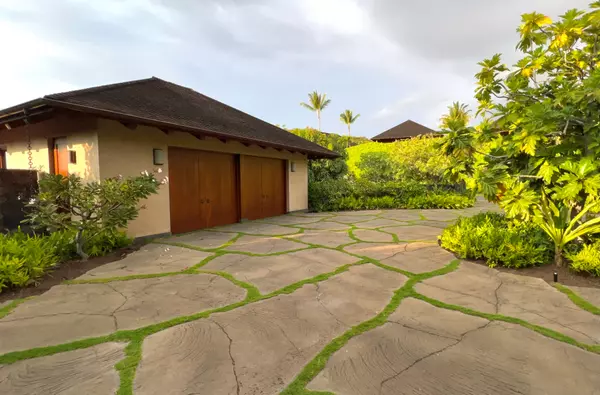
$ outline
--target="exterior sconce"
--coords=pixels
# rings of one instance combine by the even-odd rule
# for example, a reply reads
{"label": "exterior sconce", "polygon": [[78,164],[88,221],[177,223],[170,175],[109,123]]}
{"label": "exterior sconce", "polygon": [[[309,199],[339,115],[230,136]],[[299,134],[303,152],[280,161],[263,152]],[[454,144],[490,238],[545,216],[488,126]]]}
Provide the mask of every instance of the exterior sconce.
{"label": "exterior sconce", "polygon": [[161,149],[153,149],[153,164],[156,165],[164,165],[164,151]]}
{"label": "exterior sconce", "polygon": [[293,160],[291,163],[290,161],[290,171],[292,172],[296,172],[296,164]]}

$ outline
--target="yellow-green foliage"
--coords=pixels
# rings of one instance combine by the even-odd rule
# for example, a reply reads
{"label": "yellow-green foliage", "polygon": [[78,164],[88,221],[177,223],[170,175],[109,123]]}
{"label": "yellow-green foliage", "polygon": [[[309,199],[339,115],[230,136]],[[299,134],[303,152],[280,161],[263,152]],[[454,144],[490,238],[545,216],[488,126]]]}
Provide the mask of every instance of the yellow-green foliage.
{"label": "yellow-green foliage", "polygon": [[596,243],[584,245],[582,249],[576,253],[567,254],[567,258],[572,261],[571,266],[572,269],[579,272],[588,272],[595,276],[600,276],[600,241],[594,242]]}
{"label": "yellow-green foliage", "polygon": [[347,147],[365,143],[371,141],[364,137],[350,137],[332,133],[321,132],[315,129],[309,128],[305,128],[301,129],[297,128],[295,129],[286,129],[287,131],[305,139],[320,145],[326,148],[342,154]]}
{"label": "yellow-green foliage", "polygon": [[365,153],[378,152],[383,152],[391,155],[391,154],[395,149],[395,143],[388,143],[370,142],[368,143],[362,144],[351,147],[346,150],[347,154],[347,158],[346,163],[347,163],[349,172],[355,176],[356,178],[360,178],[360,169],[358,168],[358,164],[361,160],[361,156]]}
{"label": "yellow-green foliage", "polygon": [[360,178],[361,172],[358,166],[361,160],[361,156],[366,153],[377,152],[382,152],[389,155],[390,160],[395,163],[398,170],[397,179],[407,178],[420,179],[423,181],[430,179],[439,180],[449,165],[449,160],[436,145],[440,140],[436,138],[424,136],[390,143],[382,143],[372,142],[351,147],[347,149],[347,162],[349,170],[355,177]]}

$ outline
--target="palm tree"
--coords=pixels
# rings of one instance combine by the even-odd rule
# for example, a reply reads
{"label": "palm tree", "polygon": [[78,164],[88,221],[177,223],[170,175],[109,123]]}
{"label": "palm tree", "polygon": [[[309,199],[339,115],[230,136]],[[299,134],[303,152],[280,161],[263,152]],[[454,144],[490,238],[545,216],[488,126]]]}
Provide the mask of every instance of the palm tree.
{"label": "palm tree", "polygon": [[454,102],[451,106],[448,107],[449,111],[446,115],[442,116],[441,121],[441,125],[442,129],[450,130],[459,129],[463,128],[467,126],[471,118],[470,113],[471,112],[466,104],[458,102]]}
{"label": "palm tree", "polygon": [[300,105],[312,111],[317,113],[318,121],[318,126],[320,132],[321,130],[321,111],[324,109],[330,104],[331,100],[326,98],[326,94],[320,94],[316,91],[308,94],[309,98],[309,104],[302,102]]}
{"label": "palm tree", "polygon": [[340,121],[347,125],[348,129],[348,136],[350,139],[351,133],[351,124],[355,122],[356,120],[360,115],[361,114],[358,114],[354,116],[352,111],[350,110],[345,110],[344,112],[340,114]]}

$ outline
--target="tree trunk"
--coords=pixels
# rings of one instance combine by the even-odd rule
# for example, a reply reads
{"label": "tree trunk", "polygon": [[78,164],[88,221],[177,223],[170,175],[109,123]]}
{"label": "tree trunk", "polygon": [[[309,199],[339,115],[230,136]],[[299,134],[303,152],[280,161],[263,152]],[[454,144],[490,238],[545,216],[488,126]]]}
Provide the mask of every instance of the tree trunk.
{"label": "tree trunk", "polygon": [[554,261],[557,267],[562,267],[564,262],[563,259],[562,247],[556,246],[555,249],[555,254]]}
{"label": "tree trunk", "polygon": [[351,135],[351,128],[349,123],[348,126],[348,142],[347,146],[349,147]]}
{"label": "tree trunk", "polygon": [[321,119],[320,112],[321,111],[317,110],[318,122],[318,128],[320,132],[321,130]]}
{"label": "tree trunk", "polygon": [[83,230],[79,229],[75,237],[76,251],[76,253],[80,256],[82,260],[86,261],[89,257],[83,250],[83,245],[84,241],[82,236]]}

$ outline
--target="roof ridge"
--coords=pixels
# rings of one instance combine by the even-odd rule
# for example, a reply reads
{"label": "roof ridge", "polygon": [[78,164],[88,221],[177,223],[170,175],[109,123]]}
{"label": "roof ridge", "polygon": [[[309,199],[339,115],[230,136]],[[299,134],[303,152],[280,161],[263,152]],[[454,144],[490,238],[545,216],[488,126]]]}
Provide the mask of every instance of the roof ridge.
{"label": "roof ridge", "polygon": [[201,96],[205,98],[218,103],[232,110],[245,116],[248,116],[276,128],[288,133],[301,139],[302,138],[278,126],[250,114],[239,109],[229,105],[221,101],[206,95],[191,88],[155,77],[157,80],[169,85],[170,85],[187,90],[193,93]]}
{"label": "roof ridge", "polygon": [[76,96],[76,95],[94,92],[109,90],[137,84],[144,83],[157,80],[164,81],[156,77],[153,76],[148,78],[143,79],[133,80],[116,83],[101,85],[88,88],[74,90],[56,93],[43,96],[43,99],[47,99],[58,100],[68,97]]}

